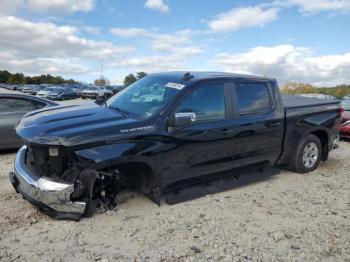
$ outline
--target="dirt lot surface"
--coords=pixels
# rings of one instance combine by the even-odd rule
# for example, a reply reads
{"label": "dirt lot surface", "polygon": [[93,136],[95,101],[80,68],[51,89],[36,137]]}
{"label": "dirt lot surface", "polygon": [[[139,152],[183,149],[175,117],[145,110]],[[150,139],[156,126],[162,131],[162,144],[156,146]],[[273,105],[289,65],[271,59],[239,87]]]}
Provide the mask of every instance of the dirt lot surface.
{"label": "dirt lot surface", "polygon": [[164,204],[159,207],[144,197],[131,194],[126,195],[115,209],[78,222],[53,220],[37,210],[15,193],[7,177],[7,173],[12,169],[15,153],[3,153],[0,157],[0,205],[1,209],[0,224],[0,261],[167,261],[291,261],[350,261],[350,178],[349,174],[350,160],[350,144],[346,142],[339,142],[340,148],[332,152],[328,161],[322,164],[317,171],[303,175],[282,170],[270,179],[175,205]]}
{"label": "dirt lot surface", "polygon": [[[159,207],[146,198],[131,193],[120,197],[120,203],[115,209],[78,222],[54,220],[41,213],[15,193],[7,176],[12,167],[15,156],[14,152],[0,152],[0,261],[183,261],[350,261],[350,142],[341,141],[339,149],[332,152],[328,161],[321,164],[319,169],[311,173],[302,175],[279,169],[278,174],[262,181],[175,205],[163,204]],[[72,101],[65,103],[76,103]]]}

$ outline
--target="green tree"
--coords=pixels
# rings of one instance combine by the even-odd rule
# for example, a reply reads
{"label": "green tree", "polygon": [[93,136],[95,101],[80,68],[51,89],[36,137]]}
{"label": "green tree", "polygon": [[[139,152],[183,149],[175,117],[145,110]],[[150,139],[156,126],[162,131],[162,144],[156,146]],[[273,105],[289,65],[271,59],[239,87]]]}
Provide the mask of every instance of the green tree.
{"label": "green tree", "polygon": [[94,85],[99,86],[105,86],[110,84],[109,80],[105,78],[102,78],[101,76],[101,78],[94,80]]}
{"label": "green tree", "polygon": [[134,74],[130,74],[124,78],[124,82],[123,82],[125,87],[128,86],[136,81],[137,81],[137,79]]}
{"label": "green tree", "polygon": [[0,71],[0,83],[7,83],[11,75],[11,73],[6,70],[2,71]]}
{"label": "green tree", "polygon": [[147,76],[147,73],[145,72],[141,72],[143,71],[136,73],[136,78],[139,79],[143,78],[143,77]]}
{"label": "green tree", "polygon": [[45,75],[35,76],[25,76],[21,73],[17,73],[13,74],[7,71],[8,70],[1,71],[0,69],[0,83],[17,84],[62,84],[67,83],[72,84],[77,83],[76,81],[72,79],[66,80],[63,78],[59,76],[53,76],[49,74]]}
{"label": "green tree", "polygon": [[25,78],[23,74],[21,73],[15,73],[17,74],[12,74],[9,78],[7,82],[9,84],[24,84],[25,82]]}

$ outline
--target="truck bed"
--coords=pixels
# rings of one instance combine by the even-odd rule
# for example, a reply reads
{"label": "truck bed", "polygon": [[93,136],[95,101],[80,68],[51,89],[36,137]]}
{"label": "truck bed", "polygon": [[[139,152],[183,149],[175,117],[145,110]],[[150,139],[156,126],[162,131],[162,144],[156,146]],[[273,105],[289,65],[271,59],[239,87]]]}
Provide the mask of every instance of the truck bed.
{"label": "truck bed", "polygon": [[304,97],[300,95],[282,95],[282,99],[285,107],[286,109],[291,108],[296,108],[313,106],[330,105],[334,104],[338,104],[340,102],[337,100],[329,100],[317,98]]}

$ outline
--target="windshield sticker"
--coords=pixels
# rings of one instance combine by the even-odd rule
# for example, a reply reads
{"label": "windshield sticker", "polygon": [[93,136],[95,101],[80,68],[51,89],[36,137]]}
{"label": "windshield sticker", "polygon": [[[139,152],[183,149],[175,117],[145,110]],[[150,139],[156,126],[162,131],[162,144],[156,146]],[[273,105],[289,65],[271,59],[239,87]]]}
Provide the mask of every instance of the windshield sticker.
{"label": "windshield sticker", "polygon": [[172,82],[168,82],[166,85],[166,87],[173,88],[180,90],[184,88],[185,86],[185,85],[177,83]]}
{"label": "windshield sticker", "polygon": [[127,133],[131,132],[144,131],[149,130],[154,128],[154,126],[152,125],[148,126],[136,127],[135,128],[123,129],[119,131],[122,133]]}

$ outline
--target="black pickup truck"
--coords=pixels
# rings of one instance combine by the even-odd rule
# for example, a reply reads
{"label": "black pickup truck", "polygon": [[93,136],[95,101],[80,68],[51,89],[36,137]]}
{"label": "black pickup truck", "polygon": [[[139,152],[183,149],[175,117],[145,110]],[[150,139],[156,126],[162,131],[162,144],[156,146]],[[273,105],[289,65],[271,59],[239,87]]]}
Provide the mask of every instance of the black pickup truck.
{"label": "black pickup truck", "polygon": [[300,173],[310,172],[317,168],[321,160],[325,161],[337,138],[341,111],[339,102],[299,97],[281,97],[277,83],[274,79],[234,74],[198,72],[194,73],[170,72],[148,75],[99,105],[92,103],[75,106],[62,106],[43,109],[26,114],[17,127],[17,133],[26,143],[17,153],[14,170],[10,175],[11,181],[17,192],[44,212],[54,217],[78,219],[82,216],[91,216],[97,206],[113,207],[117,193],[126,188],[133,188],[149,197],[158,203],[163,195],[169,192],[240,172],[274,166],[283,166]]}

